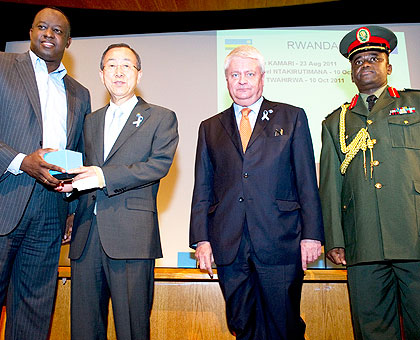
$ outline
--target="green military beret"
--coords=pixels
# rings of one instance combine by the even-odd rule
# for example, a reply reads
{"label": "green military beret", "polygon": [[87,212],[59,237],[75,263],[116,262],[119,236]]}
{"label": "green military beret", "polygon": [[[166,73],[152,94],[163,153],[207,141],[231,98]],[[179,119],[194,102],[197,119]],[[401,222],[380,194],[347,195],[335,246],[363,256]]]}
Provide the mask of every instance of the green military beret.
{"label": "green military beret", "polygon": [[391,30],[380,26],[366,26],[364,27],[356,28],[344,36],[340,43],[339,48],[341,54],[345,57],[351,60],[356,53],[374,50],[389,53],[393,51],[397,44],[397,38]]}

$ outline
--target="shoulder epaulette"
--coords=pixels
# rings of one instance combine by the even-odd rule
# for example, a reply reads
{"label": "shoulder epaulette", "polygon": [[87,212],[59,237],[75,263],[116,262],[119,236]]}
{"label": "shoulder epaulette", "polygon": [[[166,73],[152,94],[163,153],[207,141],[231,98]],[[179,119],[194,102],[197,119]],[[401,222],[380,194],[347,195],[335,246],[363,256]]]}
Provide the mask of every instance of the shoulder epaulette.
{"label": "shoulder epaulette", "polygon": [[[340,110],[340,107],[334,110],[329,114],[324,118],[326,119],[339,110]],[[345,103],[343,104],[345,105],[349,105],[349,103],[347,102]]]}
{"label": "shoulder epaulette", "polygon": [[404,92],[420,92],[420,89],[405,88],[401,91]]}

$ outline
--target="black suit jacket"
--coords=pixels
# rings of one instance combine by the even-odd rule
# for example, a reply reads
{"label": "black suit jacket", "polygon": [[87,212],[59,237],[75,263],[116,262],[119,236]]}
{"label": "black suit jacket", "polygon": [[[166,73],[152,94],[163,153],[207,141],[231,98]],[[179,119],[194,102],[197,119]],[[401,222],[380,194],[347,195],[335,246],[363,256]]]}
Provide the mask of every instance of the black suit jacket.
{"label": "black suit jacket", "polygon": [[[257,256],[262,262],[269,264],[287,264],[300,262],[300,239],[313,239],[323,241],[323,229],[312,144],[305,112],[301,109],[285,104],[264,100],[261,107],[247,150],[243,153],[233,107],[202,122],[199,129],[195,171],[195,182],[193,196],[190,229],[190,246],[200,241],[210,241],[216,264],[223,265],[231,263],[236,256],[242,235],[244,223],[246,219],[251,240]],[[268,113],[268,119],[263,119],[263,112]]]}
{"label": "black suit jacket", "polygon": [[[20,54],[0,52],[0,235],[5,235],[15,228],[22,216],[30,198],[35,184],[35,179],[24,173],[16,176],[6,171],[11,162],[18,153],[29,154],[42,147],[42,118],[40,102],[35,75],[30,57],[28,52]],[[82,151],[82,132],[85,115],[91,111],[89,91],[67,74],[64,78],[67,102],[67,149]],[[64,229],[67,214],[67,204],[63,199],[63,194],[57,193],[59,208],[59,215]]]}

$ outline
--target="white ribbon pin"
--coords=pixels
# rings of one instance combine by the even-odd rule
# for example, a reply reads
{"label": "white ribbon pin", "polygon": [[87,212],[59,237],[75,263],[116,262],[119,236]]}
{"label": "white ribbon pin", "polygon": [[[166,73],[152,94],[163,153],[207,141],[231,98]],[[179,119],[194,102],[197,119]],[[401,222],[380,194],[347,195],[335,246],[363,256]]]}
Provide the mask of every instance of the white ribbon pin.
{"label": "white ribbon pin", "polygon": [[135,125],[136,125],[137,129],[143,120],[145,118],[139,113],[137,113],[136,118],[137,116],[137,120],[132,123]]}
{"label": "white ribbon pin", "polygon": [[269,121],[270,117],[269,119],[268,114],[273,112],[273,110],[271,109],[267,110],[269,111],[265,110],[263,111],[261,120],[265,120]]}

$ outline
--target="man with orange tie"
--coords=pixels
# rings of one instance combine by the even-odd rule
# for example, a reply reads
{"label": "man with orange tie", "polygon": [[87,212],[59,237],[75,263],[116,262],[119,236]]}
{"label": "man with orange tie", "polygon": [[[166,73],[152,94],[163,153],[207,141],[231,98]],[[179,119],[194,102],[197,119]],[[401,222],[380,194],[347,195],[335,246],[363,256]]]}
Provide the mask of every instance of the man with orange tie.
{"label": "man with orange tie", "polygon": [[304,269],[320,255],[323,238],[322,217],[316,179],[314,154],[306,116],[302,109],[285,104],[269,101],[262,97],[264,82],[264,59],[258,50],[251,46],[240,46],[232,51],[225,59],[225,73],[228,89],[234,104],[223,112],[202,122],[199,129],[190,229],[190,246],[196,249],[196,256],[201,268],[213,275],[212,262],[216,262],[219,281],[226,303],[227,320],[230,331],[240,340],[304,339],[305,325],[300,316],[300,300]]}

